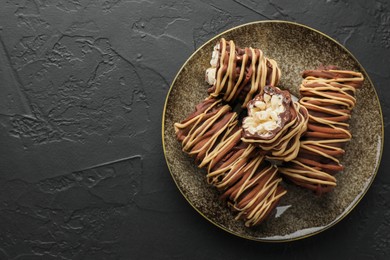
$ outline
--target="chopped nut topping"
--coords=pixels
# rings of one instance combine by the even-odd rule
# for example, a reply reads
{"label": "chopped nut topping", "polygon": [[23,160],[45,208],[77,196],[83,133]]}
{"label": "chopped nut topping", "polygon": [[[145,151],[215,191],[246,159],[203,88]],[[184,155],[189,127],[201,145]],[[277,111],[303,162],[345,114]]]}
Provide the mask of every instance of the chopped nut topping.
{"label": "chopped nut topping", "polygon": [[210,61],[210,65],[215,68],[216,66],[217,68],[217,65],[219,57],[220,44],[219,43],[215,45],[212,53],[212,57]]}
{"label": "chopped nut topping", "polygon": [[219,43],[215,45],[212,53],[212,57],[210,61],[210,63],[211,67],[210,67],[206,70],[205,77],[205,81],[210,85],[214,85],[216,82],[216,69],[218,64],[219,58],[220,43]]}
{"label": "chopped nut topping", "polygon": [[208,84],[213,85],[215,84],[216,80],[216,68],[211,67],[206,70],[206,72],[205,79]]}
{"label": "chopped nut topping", "polygon": [[283,104],[283,95],[279,94],[270,95],[265,93],[263,96],[263,100],[258,100],[248,105],[248,117],[245,118],[243,122],[243,128],[247,130],[252,135],[256,134],[262,137],[266,137],[271,135],[271,131],[281,126],[281,119],[279,114],[285,112],[285,107]]}

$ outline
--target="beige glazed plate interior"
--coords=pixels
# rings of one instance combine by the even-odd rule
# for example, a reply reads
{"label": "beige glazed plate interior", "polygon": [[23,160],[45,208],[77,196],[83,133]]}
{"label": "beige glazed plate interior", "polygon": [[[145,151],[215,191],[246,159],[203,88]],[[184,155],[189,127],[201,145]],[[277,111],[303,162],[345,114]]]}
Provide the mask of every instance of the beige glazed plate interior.
{"label": "beige glazed plate interior", "polygon": [[[259,241],[286,241],[298,239],[319,233],[338,222],[352,210],[370,187],[379,166],[383,145],[383,120],[379,101],[373,85],[364,69],[347,49],[326,35],[308,27],[294,23],[279,21],[266,21],[247,24],[229,30],[213,38],[196,51],[181,68],[172,85],[166,100],[163,117],[162,136],[166,160],[172,176],[182,194],[193,207],[208,220],[224,230],[241,237]],[[334,191],[321,197],[287,182],[283,182],[289,193],[283,197],[273,215],[265,222],[254,228],[246,228],[242,221],[235,221],[234,216],[224,203],[218,199],[219,195],[215,188],[207,184],[205,169],[198,169],[191,158],[181,150],[181,145],[176,139],[173,124],[181,121],[194,110],[195,105],[207,97],[207,84],[204,79],[204,72],[209,65],[212,49],[221,37],[234,41],[239,47],[254,47],[262,49],[266,56],[277,61],[282,73],[279,88],[290,90],[295,96],[299,96],[298,89],[302,79],[301,72],[306,69],[314,69],[321,65],[335,65],[343,69],[353,70],[362,72],[366,80],[362,89],[357,92],[357,104],[353,112],[350,123],[353,139],[346,147],[346,152],[342,162],[345,167],[344,172],[336,174],[337,186]]]}

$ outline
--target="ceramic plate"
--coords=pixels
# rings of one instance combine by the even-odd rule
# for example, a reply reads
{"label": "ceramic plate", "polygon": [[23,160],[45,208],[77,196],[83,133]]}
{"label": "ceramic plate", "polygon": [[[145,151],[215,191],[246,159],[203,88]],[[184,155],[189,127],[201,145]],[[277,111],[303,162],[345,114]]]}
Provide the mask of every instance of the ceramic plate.
{"label": "ceramic plate", "polygon": [[[165,157],[172,176],[182,194],[193,207],[208,220],[224,230],[241,237],[259,241],[289,241],[316,234],[332,226],[348,214],[359,202],[371,185],[378,169],[383,147],[383,120],[379,101],[373,85],[364,69],[348,50],[334,40],[320,32],[299,24],[280,21],[263,21],[243,25],[229,30],[213,38],[197,50],[186,62],[178,73],[170,89],[164,108],[162,134]],[[216,189],[206,183],[205,169],[198,169],[191,158],[182,152],[180,143],[176,139],[173,126],[175,122],[180,122],[194,109],[195,105],[207,97],[207,84],[204,80],[204,72],[209,65],[212,49],[222,36],[228,40],[232,39],[240,47],[250,46],[262,49],[265,55],[277,61],[282,73],[280,88],[289,90],[298,97],[298,88],[301,82],[301,72],[306,69],[314,69],[321,65],[336,65],[344,69],[361,71],[366,79],[363,88],[357,92],[357,104],[353,112],[350,123],[353,139],[346,147],[346,152],[342,162],[345,167],[345,171],[336,175],[338,185],[333,192],[320,197],[293,184],[285,183],[288,193],[282,199],[274,214],[265,222],[254,228],[246,228],[242,221],[235,221],[232,213],[219,198]]]}

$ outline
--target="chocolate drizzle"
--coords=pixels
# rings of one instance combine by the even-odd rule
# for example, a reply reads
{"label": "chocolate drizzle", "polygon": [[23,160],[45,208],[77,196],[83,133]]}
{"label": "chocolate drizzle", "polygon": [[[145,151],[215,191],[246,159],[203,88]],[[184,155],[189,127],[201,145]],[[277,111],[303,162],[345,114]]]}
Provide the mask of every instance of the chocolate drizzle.
{"label": "chocolate drizzle", "polygon": [[[221,192],[221,197],[236,215],[236,220],[241,219],[248,227],[260,224],[266,219],[287,191],[281,185],[282,180],[279,171],[293,183],[321,194],[331,191],[336,185],[334,174],[344,169],[340,161],[345,152],[343,147],[351,138],[348,121],[356,102],[355,92],[363,83],[364,79],[361,73],[338,69],[334,66],[322,67],[316,70],[308,70],[303,72],[304,79],[300,87],[301,99],[297,102],[293,101],[289,92],[274,86],[279,82],[280,71],[275,61],[265,57],[260,49],[237,47],[233,41],[226,41],[223,37],[214,48],[210,67],[206,72],[206,81],[213,82],[208,90],[210,96],[196,106],[194,111],[183,121],[174,125],[177,138],[182,145],[184,152],[193,157],[198,167],[207,169],[206,181]],[[237,104],[242,108],[247,107],[247,116],[242,119],[244,113],[237,114],[230,107]],[[279,168],[274,164],[275,160],[279,161]]]}
{"label": "chocolate drizzle", "polygon": [[[240,102],[243,108],[249,102],[253,97],[253,96],[263,91],[264,86],[269,85],[277,85],[281,74],[276,62],[273,60],[266,57],[260,49],[250,48],[246,48],[242,49],[235,45],[235,44],[232,40],[228,41],[222,38],[214,50],[219,50],[218,57],[218,62],[215,67],[210,67],[215,69],[215,80],[208,83],[212,85],[208,90],[209,94],[214,97],[222,97],[223,101],[227,102],[233,105]],[[205,78],[208,78],[207,73]],[[208,73],[209,69],[205,72]]]}
{"label": "chocolate drizzle", "polygon": [[[285,90],[283,91],[276,87],[270,86],[266,86],[263,93],[258,95],[251,101],[247,104],[248,112],[248,117],[243,119],[243,136],[242,141],[253,144],[268,152],[267,157],[276,160],[289,161],[295,158],[298,153],[300,145],[300,136],[306,131],[308,118],[308,113],[305,107],[303,107],[298,103],[292,101],[290,93]],[[261,134],[251,131],[251,127],[256,128],[255,120],[249,117],[256,117],[255,112],[251,111],[258,101],[264,101],[265,95],[272,96],[277,95],[281,97],[281,101],[280,103],[284,108],[278,115],[277,126]],[[251,124],[247,124],[248,120],[252,120]],[[276,112],[274,111],[267,111],[270,113]],[[278,108],[275,108],[277,112]]]}
{"label": "chocolate drizzle", "polygon": [[195,111],[180,123],[174,125],[177,138],[182,144],[184,151],[194,158],[199,167],[207,168],[206,180],[221,192],[221,199],[225,200],[236,214],[236,219],[243,219],[247,227],[259,224],[269,215],[276,206],[281,197],[285,195],[286,190],[280,186],[281,179],[276,167],[265,161],[265,151],[245,143],[241,140],[242,130],[238,125],[237,114],[231,111],[230,105],[223,105],[221,101],[214,98],[208,98],[196,106]]}
{"label": "chocolate drizzle", "polygon": [[306,107],[309,113],[308,130],[302,138],[300,146],[300,151],[297,158],[279,169],[288,179],[298,185],[315,191],[319,194],[331,191],[336,185],[336,178],[332,175],[344,169],[340,162],[340,160],[345,152],[343,148],[346,142],[350,141],[352,136],[349,130],[348,120],[349,120],[356,101],[354,96],[356,89],[362,86],[364,79],[361,73],[344,70],[339,70],[333,66],[312,70],[308,70],[303,72],[304,79],[300,88],[301,98],[299,102],[302,106]]}

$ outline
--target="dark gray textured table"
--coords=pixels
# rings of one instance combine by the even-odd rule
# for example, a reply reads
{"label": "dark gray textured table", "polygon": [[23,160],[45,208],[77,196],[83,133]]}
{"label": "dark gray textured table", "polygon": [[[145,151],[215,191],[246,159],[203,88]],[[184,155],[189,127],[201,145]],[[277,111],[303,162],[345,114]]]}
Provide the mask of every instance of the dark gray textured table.
{"label": "dark gray textured table", "polygon": [[293,21],[313,27],[336,39],[350,50],[365,68],[373,81],[382,105],[385,126],[389,125],[390,105],[390,72],[388,64],[390,57],[390,7],[388,1],[290,1],[286,0],[264,1],[237,0],[233,1],[142,1],[110,0],[94,1],[72,0],[32,0],[28,1],[1,1],[0,20],[0,259],[140,259],[144,258],[169,259],[248,259],[252,258],[273,259],[331,259],[337,257],[344,259],[385,259],[390,256],[390,178],[386,170],[390,166],[387,157],[390,146],[384,146],[382,163],[373,185],[360,203],[348,216],[335,226],[316,236],[293,242],[279,244],[259,243],[238,238],[215,227],[199,215],[185,200],[177,189],[166,166],[161,143],[161,118],[166,94],[177,71],[193,51],[203,43],[220,32],[246,22],[274,19]]}

